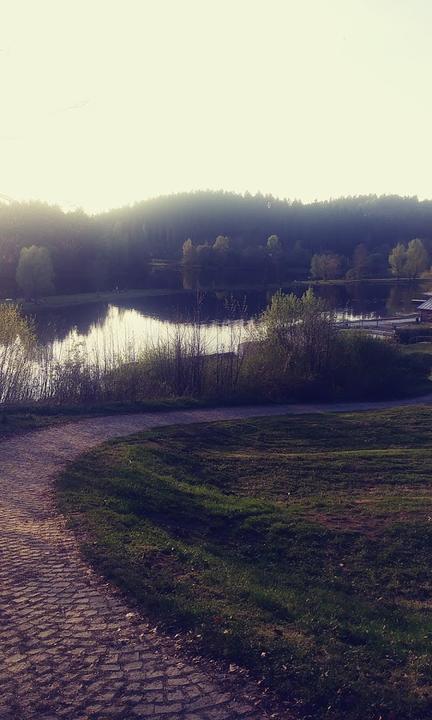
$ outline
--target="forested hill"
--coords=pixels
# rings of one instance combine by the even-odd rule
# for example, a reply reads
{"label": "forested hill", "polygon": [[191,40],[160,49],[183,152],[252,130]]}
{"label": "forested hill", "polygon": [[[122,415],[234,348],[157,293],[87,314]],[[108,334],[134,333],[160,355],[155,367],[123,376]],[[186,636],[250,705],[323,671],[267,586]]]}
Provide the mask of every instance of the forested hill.
{"label": "forested hill", "polygon": [[[338,255],[338,273],[343,274],[351,271],[376,276],[388,274],[388,252],[400,241],[405,243],[414,238],[422,238],[427,249],[432,250],[432,202],[394,196],[363,196],[309,204],[279,200],[267,195],[240,195],[224,192],[201,191],[157,198],[95,216],[89,216],[81,211],[64,213],[60,208],[40,203],[0,203],[0,296],[17,294],[16,271],[22,248],[34,245],[46,248],[52,260],[55,289],[59,292],[77,292],[125,287],[140,287],[145,285],[152,259],[182,260],[184,241],[191,239],[189,261],[201,266],[236,269],[267,272],[276,261],[285,278],[308,275],[313,254],[325,253]],[[219,253],[212,252],[215,240],[220,235],[219,242]],[[268,242],[269,236],[277,236],[276,240]]]}

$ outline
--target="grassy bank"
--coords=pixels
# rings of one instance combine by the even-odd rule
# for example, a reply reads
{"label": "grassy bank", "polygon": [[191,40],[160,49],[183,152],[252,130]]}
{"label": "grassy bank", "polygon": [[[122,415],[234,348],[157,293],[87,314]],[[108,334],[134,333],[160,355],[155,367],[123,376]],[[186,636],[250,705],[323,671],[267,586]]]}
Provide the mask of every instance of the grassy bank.
{"label": "grassy bank", "polygon": [[193,648],[246,665],[294,703],[302,718],[415,720],[432,716],[430,547],[432,541],[430,468],[432,459],[431,409],[418,407],[375,413],[276,418],[165,429],[106,445],[83,457],[66,472],[59,485],[60,506],[86,534],[85,552],[107,576],[132,595],[145,610],[172,628],[184,627]]}
{"label": "grassy bank", "polygon": [[58,424],[62,424],[88,418],[107,415],[139,413],[144,412],[154,412],[171,410],[190,409],[209,406],[209,403],[199,402],[189,398],[179,398],[156,401],[140,402],[111,402],[76,405],[41,405],[17,406],[0,408],[0,440],[15,434],[20,434]]}
{"label": "grassy bank", "polygon": [[364,285],[373,284],[392,284],[399,285],[406,284],[410,285],[428,282],[428,279],[423,278],[408,279],[410,278],[401,278],[397,279],[393,277],[380,277],[376,278],[342,278],[326,280],[322,279],[315,279],[311,278],[302,280],[293,280],[282,283],[274,287],[284,287],[307,286],[317,287],[322,286],[333,286],[356,285],[360,284]]}
{"label": "grassy bank", "polygon": [[[54,425],[77,421],[88,418],[108,415],[125,414],[220,407],[226,407],[271,404],[271,401],[251,395],[243,398],[221,399],[198,399],[187,397],[170,398],[155,400],[128,402],[117,401],[76,404],[49,404],[37,403],[28,405],[6,406],[0,406],[0,440],[10,436],[44,428]],[[399,394],[393,399],[420,398],[432,392],[432,381],[426,381],[417,383],[413,382],[409,390]],[[420,350],[418,345],[403,346],[403,352],[407,355],[417,354],[419,351],[432,357],[432,342]],[[328,407],[330,411],[332,403],[330,401]]]}
{"label": "grassy bank", "polygon": [[41,429],[55,424],[59,424],[69,421],[68,417],[62,414],[38,414],[37,412],[24,410],[22,411],[8,412],[0,411],[0,441],[13,435],[20,434],[34,430]]}

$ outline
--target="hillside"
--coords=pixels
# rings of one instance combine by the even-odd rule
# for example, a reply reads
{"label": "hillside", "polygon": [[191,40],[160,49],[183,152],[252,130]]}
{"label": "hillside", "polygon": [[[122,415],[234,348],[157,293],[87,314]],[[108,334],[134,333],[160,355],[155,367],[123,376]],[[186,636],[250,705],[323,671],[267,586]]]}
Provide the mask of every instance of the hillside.
{"label": "hillside", "polygon": [[[158,259],[177,262],[181,259],[183,243],[191,237],[194,251],[198,249],[199,265],[208,269],[224,267],[235,273],[247,269],[266,280],[274,276],[275,265],[285,278],[308,276],[312,256],[316,253],[336,253],[340,258],[340,274],[352,268],[358,275],[378,277],[388,274],[388,252],[399,241],[406,242],[415,237],[423,238],[428,249],[432,248],[432,201],[420,201],[415,197],[381,196],[364,196],[305,204],[298,201],[279,200],[267,195],[241,195],[225,192],[200,191],[156,198],[94,216],[86,215],[83,211],[65,212],[58,207],[37,202],[0,204],[0,295],[16,295],[15,275],[21,247],[41,244],[49,249],[54,269],[55,286],[65,292],[77,292],[145,286],[152,261]],[[208,252],[218,235],[229,238],[228,245],[218,254]],[[273,247],[266,246],[269,235],[277,235],[278,243]]]}

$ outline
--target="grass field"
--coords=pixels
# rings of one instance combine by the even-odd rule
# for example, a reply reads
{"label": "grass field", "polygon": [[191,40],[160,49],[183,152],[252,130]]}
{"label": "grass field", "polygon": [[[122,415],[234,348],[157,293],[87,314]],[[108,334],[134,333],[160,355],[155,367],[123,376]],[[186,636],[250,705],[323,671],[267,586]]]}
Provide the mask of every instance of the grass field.
{"label": "grass field", "polygon": [[78,460],[61,479],[59,493],[61,507],[84,533],[86,553],[106,575],[133,596],[147,612],[170,628],[186,628],[192,648],[248,666],[292,703],[302,718],[416,720],[432,716],[432,485],[431,480],[432,446],[431,409],[415,407],[371,413],[287,417],[163,429],[106,445]]}

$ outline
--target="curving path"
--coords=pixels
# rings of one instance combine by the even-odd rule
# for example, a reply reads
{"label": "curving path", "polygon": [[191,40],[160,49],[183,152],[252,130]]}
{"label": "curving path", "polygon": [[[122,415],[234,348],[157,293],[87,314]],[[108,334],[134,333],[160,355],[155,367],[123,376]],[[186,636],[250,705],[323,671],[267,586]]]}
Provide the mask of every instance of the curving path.
{"label": "curving path", "polygon": [[52,481],[66,464],[83,452],[106,440],[159,426],[276,415],[365,410],[432,402],[432,395],[398,402],[242,407],[100,417],[36,431],[0,442],[0,720],[133,720],[138,717],[159,720],[259,720],[289,717],[285,711],[264,708],[254,686],[236,672],[227,676],[216,664],[204,660],[186,661],[176,647],[175,640],[158,636],[141,616],[128,606],[120,594],[91,570],[80,555],[75,537],[56,508]]}

